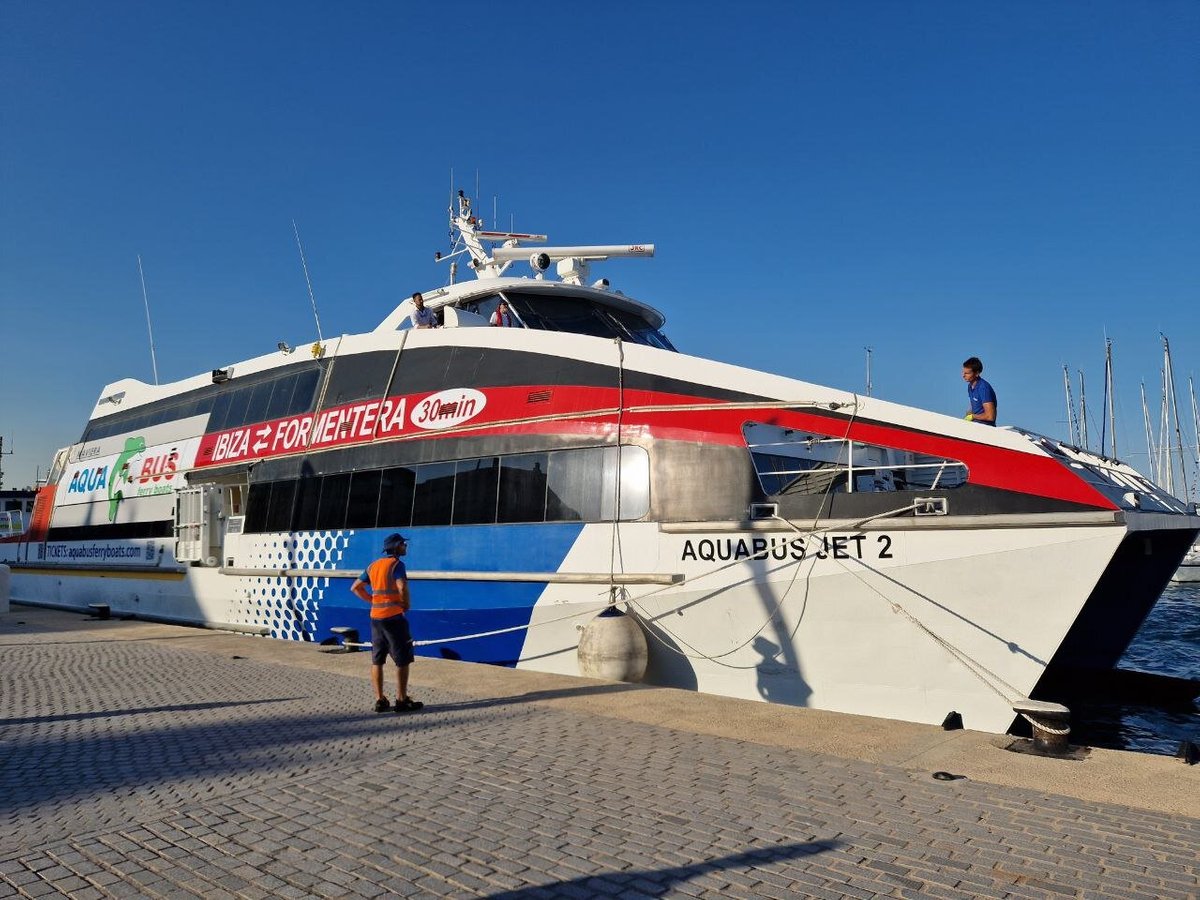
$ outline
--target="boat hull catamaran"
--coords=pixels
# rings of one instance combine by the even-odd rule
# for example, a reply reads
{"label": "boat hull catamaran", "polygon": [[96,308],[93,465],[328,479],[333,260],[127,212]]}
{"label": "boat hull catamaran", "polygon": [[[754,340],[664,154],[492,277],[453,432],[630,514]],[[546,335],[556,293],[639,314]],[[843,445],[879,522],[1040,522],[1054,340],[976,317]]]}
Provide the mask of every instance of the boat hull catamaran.
{"label": "boat hull catamaran", "polygon": [[[349,628],[368,633],[368,611],[347,589],[393,531],[406,533],[415,600],[410,622],[421,653],[556,672],[576,673],[581,630],[596,615],[613,607],[637,621],[648,643],[647,682],[739,697],[934,724],[957,712],[967,728],[1004,733],[1029,698],[1040,699],[1055,673],[1113,667],[1200,530],[1197,514],[1125,465],[1017,428],[992,428],[862,395],[678,353],[664,334],[662,313],[589,277],[589,266],[604,257],[653,256],[653,245],[539,248],[545,237],[484,231],[461,192],[450,212],[457,248],[477,277],[424,293],[442,327],[409,329],[407,300],[371,332],[320,341],[309,352],[277,351],[162,387],[127,379],[105,386],[80,440],[58,452],[27,531],[0,544],[16,600],[82,610],[101,602],[115,614],[201,624],[324,644]],[[487,327],[502,298],[516,327]],[[532,278],[505,274],[516,261],[530,261]]]}

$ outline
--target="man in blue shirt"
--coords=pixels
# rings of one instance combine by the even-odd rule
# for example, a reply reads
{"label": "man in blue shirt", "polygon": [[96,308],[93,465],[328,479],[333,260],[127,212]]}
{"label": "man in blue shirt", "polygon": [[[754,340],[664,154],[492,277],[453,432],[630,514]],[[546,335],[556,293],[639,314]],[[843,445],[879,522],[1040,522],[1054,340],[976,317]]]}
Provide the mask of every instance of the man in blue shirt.
{"label": "man in blue shirt", "polygon": [[971,357],[963,362],[962,378],[967,384],[967,393],[971,407],[965,417],[968,420],[996,426],[997,398],[992,386],[982,378],[983,364],[979,358]]}

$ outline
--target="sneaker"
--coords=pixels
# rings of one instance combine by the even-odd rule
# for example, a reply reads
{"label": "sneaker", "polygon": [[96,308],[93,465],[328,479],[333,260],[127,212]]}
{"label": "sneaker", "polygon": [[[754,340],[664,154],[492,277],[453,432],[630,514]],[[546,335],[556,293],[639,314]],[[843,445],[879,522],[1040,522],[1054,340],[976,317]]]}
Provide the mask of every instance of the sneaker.
{"label": "sneaker", "polygon": [[[377,713],[382,713],[387,712],[392,708],[389,702],[386,698],[382,698],[377,700],[374,707],[374,711]],[[399,701],[397,704],[397,708],[399,708]]]}
{"label": "sneaker", "polygon": [[407,698],[402,700],[397,700],[395,707],[395,712],[405,712],[418,711],[424,707],[424,703],[411,698]]}

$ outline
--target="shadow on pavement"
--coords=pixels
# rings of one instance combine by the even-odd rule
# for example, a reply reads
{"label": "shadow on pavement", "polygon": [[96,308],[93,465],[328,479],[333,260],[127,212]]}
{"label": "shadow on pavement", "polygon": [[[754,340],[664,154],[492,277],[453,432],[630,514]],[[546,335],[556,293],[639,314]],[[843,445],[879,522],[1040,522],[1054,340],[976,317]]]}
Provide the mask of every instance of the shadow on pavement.
{"label": "shadow on pavement", "polygon": [[695,877],[730,869],[751,869],[838,849],[843,844],[835,839],[782,845],[750,850],[687,865],[649,870],[626,870],[606,874],[581,876],[579,878],[499,892],[487,895],[488,900],[523,900],[527,898],[553,896],[606,896],[629,890],[639,895],[660,896],[673,892],[674,886]]}
{"label": "shadow on pavement", "polygon": [[189,712],[234,707],[239,707],[288,702],[305,698],[300,697],[281,697],[264,699],[186,704],[178,704],[118,710],[98,710],[89,712],[26,717],[22,718],[0,718],[0,725],[8,726],[77,721],[101,718],[105,719],[123,716],[149,714],[168,712]]}
{"label": "shadow on pavement", "polygon": [[620,682],[602,685],[587,685],[576,687],[527,692],[522,694],[498,697],[466,700],[460,702],[438,703],[435,709],[454,712],[475,709],[484,709],[512,704],[538,702],[563,698],[612,694],[644,689],[643,685]]}

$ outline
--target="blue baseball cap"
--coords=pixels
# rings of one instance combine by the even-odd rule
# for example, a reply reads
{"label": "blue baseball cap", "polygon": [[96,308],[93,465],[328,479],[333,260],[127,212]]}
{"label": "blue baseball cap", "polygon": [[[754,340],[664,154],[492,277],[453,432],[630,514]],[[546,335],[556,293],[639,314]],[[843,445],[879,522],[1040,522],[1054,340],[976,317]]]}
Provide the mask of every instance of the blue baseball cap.
{"label": "blue baseball cap", "polygon": [[398,533],[393,533],[387,537],[384,541],[383,547],[385,551],[404,545],[408,543],[407,539],[402,535]]}

